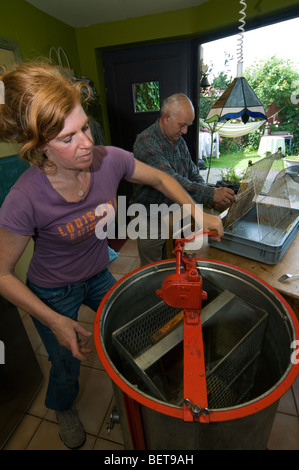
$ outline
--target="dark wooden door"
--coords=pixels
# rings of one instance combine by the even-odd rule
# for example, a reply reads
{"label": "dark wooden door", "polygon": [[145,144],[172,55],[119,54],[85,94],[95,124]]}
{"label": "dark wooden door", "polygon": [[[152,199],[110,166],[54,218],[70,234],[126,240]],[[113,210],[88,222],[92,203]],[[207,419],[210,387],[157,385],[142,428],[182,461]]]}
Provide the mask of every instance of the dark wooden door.
{"label": "dark wooden door", "polygon": [[[170,42],[103,51],[102,57],[105,74],[105,81],[110,129],[111,143],[127,150],[132,151],[137,134],[155,122],[159,115],[159,111],[141,112],[135,112],[133,93],[133,84],[148,82],[159,82],[160,98],[161,106],[164,99],[174,93],[181,92],[187,94],[195,106],[196,98],[197,66],[195,48],[192,40]],[[185,137],[192,155],[196,149],[196,126],[192,126]]]}
{"label": "dark wooden door", "polygon": [[[172,94],[180,92],[186,94],[195,106],[197,90],[197,52],[198,47],[194,45],[192,40],[172,42],[130,47],[112,50],[102,51],[102,60],[104,72],[110,130],[111,144],[132,152],[137,134],[145,129],[155,122],[160,115],[160,111],[140,112],[135,112],[133,88],[135,84],[150,82],[159,82],[160,106],[163,100]],[[196,123],[189,130],[185,137],[193,159],[197,162],[197,138],[198,132]],[[128,202],[133,192],[133,185],[123,180],[118,188],[118,195],[125,195]]]}

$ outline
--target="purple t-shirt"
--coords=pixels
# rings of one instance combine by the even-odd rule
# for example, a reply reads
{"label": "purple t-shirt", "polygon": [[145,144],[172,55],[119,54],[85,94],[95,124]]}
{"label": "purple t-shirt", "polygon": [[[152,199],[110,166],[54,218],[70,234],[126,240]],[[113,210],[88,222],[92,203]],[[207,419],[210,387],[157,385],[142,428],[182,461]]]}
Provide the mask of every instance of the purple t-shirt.
{"label": "purple t-shirt", "polygon": [[95,209],[101,204],[111,204],[116,210],[116,195],[118,186],[121,178],[131,178],[135,167],[133,154],[115,147],[95,147],[91,171],[91,182],[89,191],[85,198],[77,202],[66,202],[62,196],[54,190],[47,177],[34,166],[24,172],[9,192],[0,210],[0,227],[19,234],[32,236],[35,243],[34,251],[27,275],[32,282],[42,287],[60,287],[73,283],[84,281],[95,275],[107,267],[109,263],[107,244],[107,239],[100,240],[95,234],[95,227],[100,218]]}

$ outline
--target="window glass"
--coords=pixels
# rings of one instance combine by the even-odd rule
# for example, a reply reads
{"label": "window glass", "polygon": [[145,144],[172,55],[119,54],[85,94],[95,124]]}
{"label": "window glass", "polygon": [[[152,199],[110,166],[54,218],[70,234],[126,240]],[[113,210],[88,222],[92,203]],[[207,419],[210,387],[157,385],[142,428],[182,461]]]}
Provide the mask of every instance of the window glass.
{"label": "window glass", "polygon": [[134,83],[133,86],[133,93],[134,109],[135,113],[143,112],[160,111],[160,102],[159,81],[150,81],[152,82]]}

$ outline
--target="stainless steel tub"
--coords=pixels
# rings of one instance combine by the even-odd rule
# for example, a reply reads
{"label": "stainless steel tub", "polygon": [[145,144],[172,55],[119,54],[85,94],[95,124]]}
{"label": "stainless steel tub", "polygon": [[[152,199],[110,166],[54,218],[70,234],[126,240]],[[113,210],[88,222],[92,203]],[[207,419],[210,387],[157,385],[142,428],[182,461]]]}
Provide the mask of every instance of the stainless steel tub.
{"label": "stainless steel tub", "polygon": [[[207,352],[207,361],[215,372],[226,359],[225,374],[217,376],[218,381],[229,375],[242,377],[241,385],[246,392],[241,397],[238,390],[227,404],[221,402],[222,389],[209,408],[207,422],[203,423],[196,420],[189,422],[184,421],[183,406],[178,397],[184,398],[180,378],[181,370],[180,345],[173,349],[160,369],[160,382],[149,370],[137,371],[133,352],[129,351],[133,340],[130,337],[124,355],[115,336],[132,325],[131,331],[135,331],[137,322],[148,312],[151,317],[160,301],[156,294],[166,276],[175,273],[176,265],[175,260],[164,261],[141,268],[122,278],[108,293],[99,307],[95,322],[94,333],[97,352],[102,363],[112,380],[126,449],[174,450],[215,449],[265,449],[269,437],[279,400],[290,387],[298,374],[298,364],[292,362],[292,344],[299,336],[298,321],[293,311],[281,296],[266,283],[249,273],[228,264],[198,259],[197,265],[203,280],[203,288],[208,293],[207,305],[223,292],[228,292],[247,308],[233,309],[231,303],[218,309],[218,313],[203,325],[203,335]],[[264,318],[264,313],[267,317],[257,347],[253,341],[250,352],[258,347],[253,369],[248,368],[246,373],[238,370],[239,363],[233,365],[226,357],[239,357],[247,337]],[[173,370],[171,379],[166,386],[160,384],[168,373]],[[179,390],[174,399],[170,392],[171,386]],[[133,341],[141,342],[141,333]],[[247,377],[251,379],[250,386],[247,391]],[[235,340],[231,340],[232,335],[242,337]],[[253,321],[255,313],[261,314]],[[152,389],[148,379],[155,384]],[[206,370],[207,379],[211,371]],[[226,356],[219,359],[219,354]],[[160,396],[159,389],[164,391]],[[213,368],[216,360],[217,367]],[[229,374],[233,366],[233,373]]]}

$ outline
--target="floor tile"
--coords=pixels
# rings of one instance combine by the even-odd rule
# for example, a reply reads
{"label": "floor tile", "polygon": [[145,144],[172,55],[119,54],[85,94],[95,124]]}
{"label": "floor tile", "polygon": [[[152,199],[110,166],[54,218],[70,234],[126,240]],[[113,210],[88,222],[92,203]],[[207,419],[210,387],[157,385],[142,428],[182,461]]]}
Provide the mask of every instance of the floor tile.
{"label": "floor tile", "polygon": [[297,416],[292,416],[278,412],[276,414],[272,430],[268,444],[268,450],[299,450],[299,421]]}
{"label": "floor tile", "polygon": [[95,445],[93,450],[107,450],[111,451],[112,450],[116,450],[120,451],[124,450],[124,446],[101,438],[97,438],[96,441]]}
{"label": "floor tile", "polygon": [[120,256],[113,261],[112,262],[109,267],[109,271],[113,274],[113,273],[126,274],[130,272],[135,262],[135,258],[130,256]]}
{"label": "floor tile", "polygon": [[138,257],[138,250],[137,243],[135,240],[131,240],[129,238],[120,250],[119,253],[121,256],[125,256]]}
{"label": "floor tile", "polygon": [[97,435],[99,432],[102,425],[108,409],[112,400],[113,394],[112,384],[110,379],[106,372],[86,367],[81,367],[80,381],[80,389],[76,404],[79,415],[85,429],[88,433]]}
{"label": "floor tile", "polygon": [[295,403],[294,396],[292,388],[290,388],[280,400],[278,408],[278,412],[289,414],[295,416],[297,416],[297,411]]}
{"label": "floor tile", "polygon": [[68,450],[59,437],[58,424],[51,422],[43,420],[39,427],[33,436],[26,450]]}
{"label": "floor tile", "polygon": [[26,450],[32,439],[42,421],[40,418],[27,414],[26,414],[9,440],[4,447],[4,450]]}

